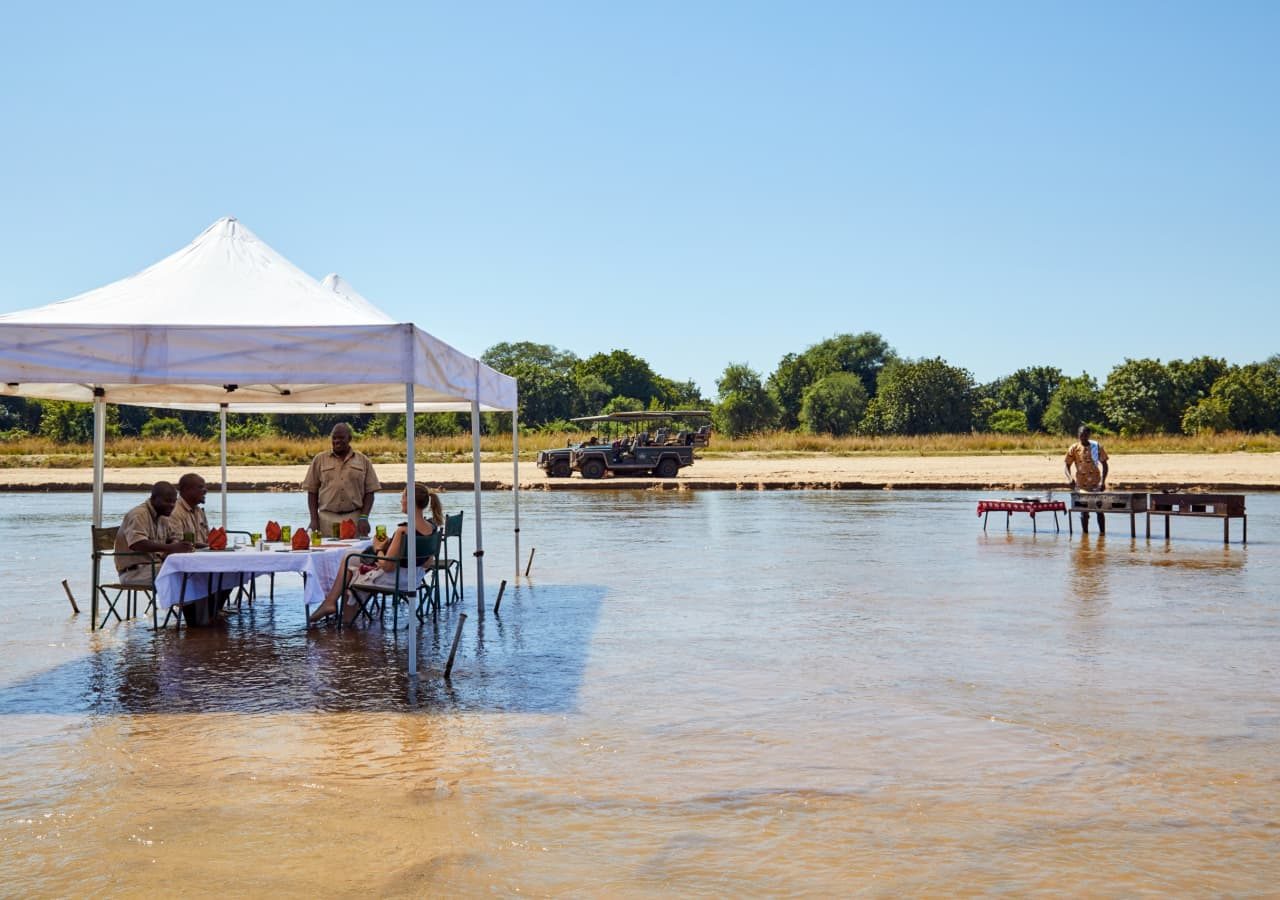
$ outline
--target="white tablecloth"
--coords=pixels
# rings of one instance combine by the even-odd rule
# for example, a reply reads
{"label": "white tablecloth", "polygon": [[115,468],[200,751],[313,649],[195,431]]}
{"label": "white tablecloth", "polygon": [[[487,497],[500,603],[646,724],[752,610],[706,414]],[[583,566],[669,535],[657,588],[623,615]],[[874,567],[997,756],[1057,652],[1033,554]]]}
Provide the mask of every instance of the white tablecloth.
{"label": "white tablecloth", "polygon": [[[189,602],[206,596],[218,588],[229,589],[246,582],[254,576],[274,572],[305,572],[304,601],[313,607],[318,605],[339,575],[343,558],[350,552],[362,552],[370,546],[370,541],[362,540],[349,545],[330,545],[317,550],[297,551],[278,549],[284,545],[271,545],[264,551],[246,549],[173,554],[167,557],[156,577],[157,601],[161,608],[173,607],[183,600]],[[188,576],[185,597],[181,597],[184,574]]]}

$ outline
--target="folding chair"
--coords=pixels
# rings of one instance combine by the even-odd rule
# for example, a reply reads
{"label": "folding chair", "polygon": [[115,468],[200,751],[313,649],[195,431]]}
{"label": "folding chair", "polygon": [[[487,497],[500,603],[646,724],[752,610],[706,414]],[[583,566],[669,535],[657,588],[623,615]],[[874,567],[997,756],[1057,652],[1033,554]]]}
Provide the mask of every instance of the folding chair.
{"label": "folding chair", "polygon": [[[155,609],[155,593],[154,582],[157,569],[157,562],[152,554],[143,552],[116,553],[115,548],[119,527],[91,527],[92,545],[92,596],[91,629],[103,628],[113,613],[120,622],[137,614],[137,594],[144,594],[151,600],[149,609]],[[103,558],[122,558],[127,556],[139,558],[140,562],[134,565],[149,565],[151,570],[151,584],[128,584],[118,581],[102,582],[100,568]],[[100,622],[96,621],[99,595],[108,607]],[[124,618],[120,614],[117,605],[123,596],[126,608]]]}
{"label": "folding chair", "polygon": [[[463,511],[453,515],[446,515],[441,543],[442,553],[437,557],[434,567],[436,577],[440,571],[444,572],[450,603],[457,602],[462,596],[463,581],[462,556],[462,543]],[[452,538],[457,540],[457,553],[451,557],[449,550],[449,542]],[[437,601],[438,599],[438,581],[436,581]]]}
{"label": "folding chair", "polygon": [[[395,570],[395,579],[393,585],[352,585],[352,568],[344,567],[342,574],[342,596],[349,596],[357,605],[357,611],[351,622],[362,617],[371,622],[375,608],[380,616],[384,614],[386,600],[390,597],[393,613],[393,630],[398,628],[398,610],[400,601],[418,601],[416,612],[422,618],[421,608],[423,587],[427,582],[426,576],[430,571],[436,586],[435,591],[438,603],[438,579],[430,567],[417,566],[419,575],[416,579],[408,576],[407,553],[400,556],[399,564]],[[435,530],[430,536],[419,536],[416,548],[416,558],[424,560],[438,555],[440,542],[440,530]],[[347,560],[361,560],[372,563],[379,561],[377,553],[348,554]],[[338,625],[342,626],[342,616],[337,614]]]}

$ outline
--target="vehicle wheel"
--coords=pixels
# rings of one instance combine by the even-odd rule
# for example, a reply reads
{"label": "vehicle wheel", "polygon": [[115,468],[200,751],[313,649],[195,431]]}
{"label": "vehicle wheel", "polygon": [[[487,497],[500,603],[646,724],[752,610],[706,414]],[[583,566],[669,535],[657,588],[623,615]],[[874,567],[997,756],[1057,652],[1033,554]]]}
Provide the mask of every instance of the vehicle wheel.
{"label": "vehicle wheel", "polygon": [[676,476],[679,468],[679,465],[676,459],[668,457],[662,459],[654,471],[657,476],[661,478],[671,478]]}
{"label": "vehicle wheel", "polygon": [[581,465],[580,470],[584,478],[597,479],[603,477],[605,470],[603,462],[598,459],[590,459],[585,461]]}
{"label": "vehicle wheel", "polygon": [[571,467],[568,460],[556,460],[548,473],[553,477],[566,478],[571,476]]}

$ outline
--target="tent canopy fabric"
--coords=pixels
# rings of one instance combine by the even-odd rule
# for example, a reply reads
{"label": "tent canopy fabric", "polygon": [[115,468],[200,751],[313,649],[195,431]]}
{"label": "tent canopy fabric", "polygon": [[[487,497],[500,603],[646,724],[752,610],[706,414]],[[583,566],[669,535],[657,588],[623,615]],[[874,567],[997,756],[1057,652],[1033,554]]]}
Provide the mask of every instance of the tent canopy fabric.
{"label": "tent canopy fabric", "polygon": [[473,398],[483,410],[514,410],[517,383],[409,323],[397,323],[335,275],[317,283],[233,218],[222,218],[187,246],[135,275],[57,303],[0,316],[0,395],[91,401],[98,386],[109,403],[210,410],[226,407],[237,412],[404,412],[405,384],[414,384],[415,410],[470,411]]}

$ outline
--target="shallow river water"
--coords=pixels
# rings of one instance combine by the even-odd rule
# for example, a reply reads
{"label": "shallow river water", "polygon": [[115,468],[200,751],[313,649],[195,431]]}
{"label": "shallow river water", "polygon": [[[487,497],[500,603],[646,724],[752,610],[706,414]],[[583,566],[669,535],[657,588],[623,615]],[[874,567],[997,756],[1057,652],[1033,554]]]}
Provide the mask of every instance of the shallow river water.
{"label": "shallow river water", "polygon": [[[477,615],[470,567],[465,598],[421,633],[422,677],[412,684],[404,673],[406,634],[386,627],[304,630],[299,580],[280,575],[273,604],[264,596],[221,628],[154,634],[142,619],[90,634],[86,613],[74,618],[58,581],[67,577],[83,609],[89,601],[87,494],[0,494],[0,895],[245,894],[819,895],[982,892],[1271,894],[1280,880],[1280,496],[1250,496],[1250,543],[1223,545],[1217,521],[1174,520],[1172,542],[1129,538],[1127,521],[1112,516],[1106,538],[1055,533],[1050,515],[981,527],[974,493],[624,492],[522,493],[522,558],[536,546],[531,578],[514,583],[510,493],[485,495],[486,586],[490,608],[500,579],[510,580],[499,614]],[[305,519],[298,496],[253,493],[231,497],[233,526]],[[451,683],[440,677],[460,610],[469,614]],[[474,546],[469,495],[452,494],[446,508],[466,510],[466,558]],[[107,520],[114,523],[141,495],[107,494]],[[395,522],[396,497],[380,496],[374,521]]]}

